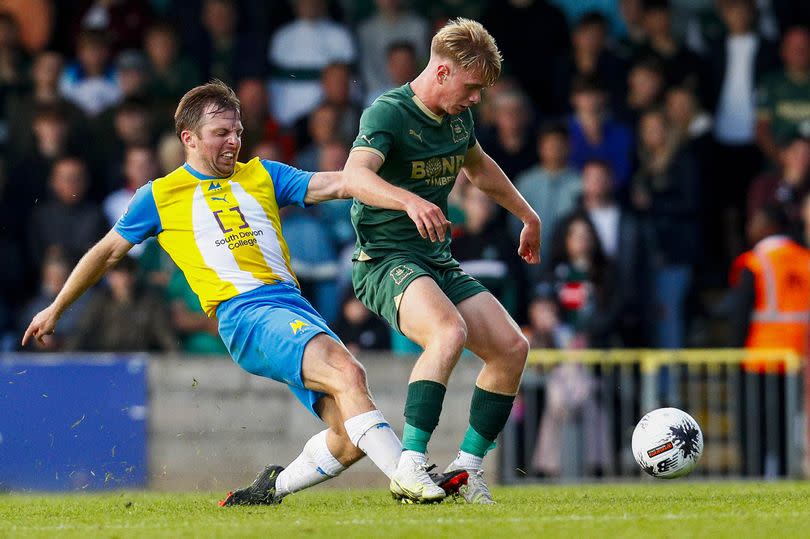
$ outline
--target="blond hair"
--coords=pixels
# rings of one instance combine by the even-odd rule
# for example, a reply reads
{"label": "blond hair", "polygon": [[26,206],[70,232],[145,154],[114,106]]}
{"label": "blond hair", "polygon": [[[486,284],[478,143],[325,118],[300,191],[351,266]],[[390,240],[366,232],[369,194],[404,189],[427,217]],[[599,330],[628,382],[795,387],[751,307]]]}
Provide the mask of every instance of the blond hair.
{"label": "blond hair", "polygon": [[466,18],[457,18],[450,21],[434,35],[431,44],[431,55],[439,56],[451,60],[463,69],[479,72],[483,78],[486,86],[492,86],[500,76],[502,57],[493,37],[480,23]]}

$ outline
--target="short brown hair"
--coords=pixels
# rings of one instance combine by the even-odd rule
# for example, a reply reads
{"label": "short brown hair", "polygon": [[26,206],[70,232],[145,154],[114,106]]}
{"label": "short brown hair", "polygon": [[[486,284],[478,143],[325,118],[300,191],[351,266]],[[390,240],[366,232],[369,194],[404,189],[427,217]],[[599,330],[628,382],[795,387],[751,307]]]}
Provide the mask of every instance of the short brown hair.
{"label": "short brown hair", "polygon": [[487,86],[493,85],[500,76],[502,57],[493,37],[480,23],[466,18],[457,18],[450,21],[434,35],[431,44],[431,54],[450,59],[463,69],[477,71],[482,75]]}
{"label": "short brown hair", "polygon": [[197,133],[205,113],[209,105],[213,104],[215,108],[212,112],[218,114],[227,111],[235,111],[241,119],[241,107],[240,102],[233,89],[220,80],[214,79],[206,84],[195,87],[188,91],[181,99],[174,115],[176,133],[179,138],[183,130],[189,130]]}

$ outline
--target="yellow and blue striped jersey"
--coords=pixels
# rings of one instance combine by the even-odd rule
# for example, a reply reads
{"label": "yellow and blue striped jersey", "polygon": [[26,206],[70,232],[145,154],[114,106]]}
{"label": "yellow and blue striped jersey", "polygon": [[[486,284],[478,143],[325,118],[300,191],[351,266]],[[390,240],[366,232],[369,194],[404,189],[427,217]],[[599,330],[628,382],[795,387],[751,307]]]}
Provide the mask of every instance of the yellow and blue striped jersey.
{"label": "yellow and blue striped jersey", "polygon": [[137,190],[125,212],[113,228],[130,243],[137,244],[153,235],[183,272],[208,316],[214,316],[219,303],[267,284],[286,282],[299,286],[290,264],[289,250],[282,235],[279,208],[289,204],[304,206],[304,199],[312,174],[281,163],[255,158],[246,163],[237,163],[233,174],[226,178],[207,176],[195,170],[186,163],[166,176],[155,180]]}

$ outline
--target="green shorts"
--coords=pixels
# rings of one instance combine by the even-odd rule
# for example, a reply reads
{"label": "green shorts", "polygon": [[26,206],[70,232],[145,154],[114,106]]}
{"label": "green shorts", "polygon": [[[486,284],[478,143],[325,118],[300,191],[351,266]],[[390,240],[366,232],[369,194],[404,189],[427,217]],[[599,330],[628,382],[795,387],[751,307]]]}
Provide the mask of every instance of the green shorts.
{"label": "green shorts", "polygon": [[366,261],[353,261],[352,279],[355,295],[367,308],[385,320],[395,329],[402,334],[398,321],[398,311],[403,293],[413,280],[422,276],[430,276],[454,305],[470,297],[488,290],[478,280],[465,273],[454,259],[437,264],[432,261],[413,254],[396,254]]}

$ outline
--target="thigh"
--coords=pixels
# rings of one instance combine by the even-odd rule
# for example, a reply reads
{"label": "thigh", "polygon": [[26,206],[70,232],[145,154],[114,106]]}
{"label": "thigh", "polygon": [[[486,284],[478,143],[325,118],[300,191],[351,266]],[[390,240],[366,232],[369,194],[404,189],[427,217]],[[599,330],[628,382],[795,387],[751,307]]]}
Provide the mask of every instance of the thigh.
{"label": "thigh", "polygon": [[326,341],[345,351],[336,335],[330,330],[321,316],[302,298],[289,297],[282,300],[257,303],[240,311],[237,316],[226,316],[220,319],[220,334],[234,361],[242,368],[250,373],[272,379],[286,384],[295,396],[314,414],[314,404],[324,394],[305,385],[302,373],[302,368],[305,352],[313,341]]}
{"label": "thigh", "polygon": [[362,262],[356,261],[353,266],[352,277],[353,286],[356,297],[370,310],[385,320],[393,328],[402,333],[399,323],[399,308],[405,292],[416,279],[425,276],[434,277],[430,271],[421,264],[407,258],[397,255],[381,259]]}
{"label": "thigh", "polygon": [[398,322],[401,332],[424,349],[438,330],[450,324],[464,323],[455,305],[445,294],[433,278],[423,275],[412,281],[402,294],[398,310]]}
{"label": "thigh", "polygon": [[506,310],[490,292],[481,292],[460,302],[457,307],[467,326],[468,334],[466,347],[480,358],[486,362],[493,358],[497,357],[513,343],[517,337],[522,335],[519,327]]}

